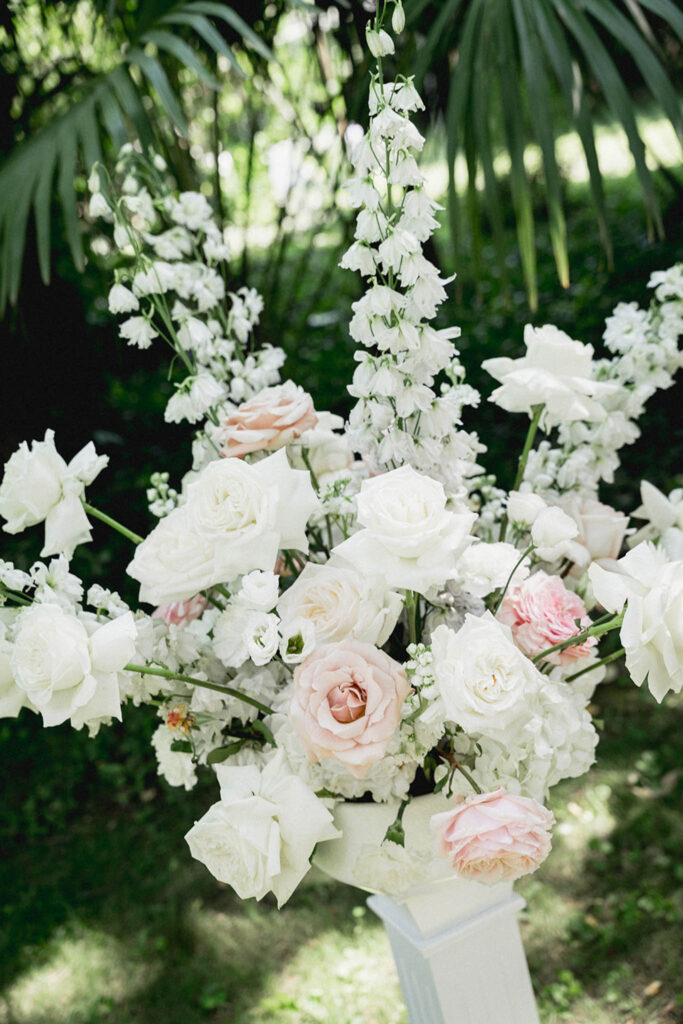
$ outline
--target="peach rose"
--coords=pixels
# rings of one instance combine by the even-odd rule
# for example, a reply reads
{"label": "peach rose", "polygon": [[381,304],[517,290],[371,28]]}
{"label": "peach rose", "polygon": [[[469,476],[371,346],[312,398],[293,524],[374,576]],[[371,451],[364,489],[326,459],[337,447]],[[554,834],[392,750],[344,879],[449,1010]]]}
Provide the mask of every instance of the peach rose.
{"label": "peach rose", "polygon": [[228,457],[241,457],[253,451],[274,451],[285,446],[316,425],[318,421],[311,396],[290,380],[282,384],[264,389],[233,411],[223,423],[219,434],[222,444],[221,455]]}
{"label": "peach rose", "polygon": [[402,704],[411,689],[403,667],[373,645],[353,640],[339,642],[318,647],[294,670],[294,687],[290,711],[291,721],[312,761],[328,756],[341,763],[357,778],[363,777],[371,765],[383,757],[400,720]]}
{"label": "peach rose", "polygon": [[[533,656],[548,648],[575,636],[580,630],[576,624],[577,618],[581,623],[581,628],[592,625],[585,606],[580,598],[566,587],[560,578],[539,570],[522,583],[508,592],[497,614],[499,620],[510,627],[516,644],[527,656]],[[584,642],[547,655],[545,660],[554,665],[565,665],[588,655],[597,641],[592,636]]]}
{"label": "peach rose", "polygon": [[151,615],[155,618],[162,618],[167,625],[185,626],[202,615],[207,606],[207,600],[201,593],[194,597],[183,601],[176,602],[158,607]]}
{"label": "peach rose", "polygon": [[447,858],[457,874],[470,880],[488,884],[511,881],[534,871],[547,856],[551,848],[550,831],[554,822],[553,814],[533,799],[506,793],[501,787],[489,793],[474,794],[464,799],[459,794],[453,809],[432,816],[430,824],[435,837],[437,855]]}

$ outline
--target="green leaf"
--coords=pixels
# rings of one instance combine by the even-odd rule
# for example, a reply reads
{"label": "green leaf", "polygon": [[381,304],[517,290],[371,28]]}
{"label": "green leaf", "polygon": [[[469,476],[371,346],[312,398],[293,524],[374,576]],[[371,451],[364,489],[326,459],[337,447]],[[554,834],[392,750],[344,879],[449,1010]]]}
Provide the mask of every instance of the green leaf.
{"label": "green leaf", "polygon": [[109,77],[111,84],[122,109],[133,124],[143,146],[153,148],[155,144],[155,136],[147,113],[142,102],[138,87],[134,82],[127,67],[123,65],[113,71]]}
{"label": "green leaf", "polygon": [[205,16],[197,13],[193,14],[183,11],[171,13],[162,19],[164,23],[173,24],[182,24],[190,26],[197,34],[202,37],[215,52],[222,55],[228,60],[235,71],[242,77],[246,77],[246,73],[239,63],[231,48],[217,30]]}
{"label": "green leaf", "polygon": [[663,19],[668,25],[677,35],[680,40],[683,40],[683,12],[678,5],[670,0],[639,0],[640,5]]}
{"label": "green leaf", "polygon": [[251,728],[256,732],[261,734],[269,745],[276,746],[276,741],[271,731],[261,719],[255,719],[251,724]]}
{"label": "green leaf", "polygon": [[141,70],[155,90],[165,111],[181,135],[186,136],[188,129],[187,123],[179,101],[169,83],[165,72],[157,59],[146,54],[136,47],[128,51],[125,58],[128,62],[136,64]]}
{"label": "green leaf", "polygon": [[188,12],[210,15],[220,18],[230,25],[242,38],[250,43],[254,50],[260,54],[267,61],[277,62],[272,50],[267,46],[247,23],[231,8],[222,3],[214,2],[214,0],[195,0],[184,8]]}
{"label": "green leaf", "polygon": [[84,265],[82,245],[79,227],[74,181],[76,170],[77,148],[77,134],[73,129],[73,121],[77,119],[77,111],[74,111],[70,123],[66,117],[60,126],[58,147],[59,151],[59,170],[57,186],[58,194],[64,217],[66,235],[77,269],[82,270]]}
{"label": "green leaf", "polygon": [[447,44],[449,37],[445,30],[449,22],[456,16],[463,0],[446,0],[429,32],[422,46],[419,48],[414,72],[416,84],[420,87],[426,72],[432,63],[435,50],[437,46]]}
{"label": "green leaf", "polygon": [[162,50],[166,50],[174,56],[186,67],[194,71],[199,78],[215,91],[220,91],[220,83],[186,42],[165,29],[153,29],[141,37],[143,42],[152,43]]}
{"label": "green leaf", "polygon": [[172,752],[192,753],[193,751],[191,742],[188,740],[173,739],[171,743],[170,748]]}
{"label": "green leaf", "polygon": [[232,755],[238,752],[246,744],[246,739],[240,739],[221,747],[213,749],[207,756],[207,764],[218,764],[223,762]]}
{"label": "green leaf", "polygon": [[39,176],[37,181],[33,200],[37,242],[37,249],[41,276],[44,283],[49,283],[51,262],[50,257],[50,220],[52,188],[56,159],[56,150],[52,147],[48,146],[43,148],[43,158]]}

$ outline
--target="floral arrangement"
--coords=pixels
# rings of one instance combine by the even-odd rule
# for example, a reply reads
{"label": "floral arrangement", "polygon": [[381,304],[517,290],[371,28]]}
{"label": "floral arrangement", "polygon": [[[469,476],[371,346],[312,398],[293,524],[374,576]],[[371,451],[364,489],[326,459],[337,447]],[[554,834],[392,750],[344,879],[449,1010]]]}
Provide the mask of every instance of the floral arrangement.
{"label": "floral arrangement", "polygon": [[[359,884],[395,893],[448,872],[489,884],[533,871],[549,852],[553,817],[543,804],[555,783],[589,770],[598,738],[587,705],[609,662],[623,655],[634,683],[647,683],[657,701],[683,687],[683,492],[665,496],[644,481],[637,533],[626,515],[599,501],[599,483],[612,480],[621,448],[638,437],[637,421],[654,391],[671,386],[682,359],[677,342],[683,330],[683,265],[651,276],[651,306],[618,305],[605,327],[606,358],[552,326],[526,327],[522,357],[489,359],[484,365],[497,383],[490,401],[529,422],[513,488],[506,494],[481,464],[487,449],[462,418],[480,397],[466,382],[455,344],[459,330],[432,326],[448,284],[422,250],[438,222],[417,161],[424,141],[409,116],[423,105],[410,79],[384,80],[383,58],[394,51],[383,4],[366,38],[377,65],[370,82],[370,129],[349,155],[355,172],[346,187],[358,214],[355,239],[341,263],[366,279],[365,295],[355,303],[349,329],[358,346],[349,423],[315,407],[314,399],[292,381],[279,381],[284,352],[254,344],[263,299],[251,289],[227,293],[224,272],[230,251],[203,195],[171,191],[163,161],[126,146],[111,178],[101,167],[91,177],[90,215],[109,222],[122,263],[108,297],[122,338],[138,348],[167,344],[186,373],[166,407],[166,421],[196,424],[192,467],[174,490],[166,473],[154,474],[147,496],[156,525],[142,539],[92,504],[85,494],[108,463],[90,443],[67,464],[50,432],[10,456],[0,488],[0,511],[7,534],[45,523],[44,557],[27,572],[0,561],[0,715],[39,712],[46,727],[68,722],[91,733],[120,716],[123,704],[151,704],[160,718],[152,741],[160,772],[172,786],[193,787],[201,768],[216,773],[221,795],[186,836],[192,854],[242,897],[288,899],[308,870],[318,844],[338,838],[334,809],[341,800],[386,802],[397,810],[380,848],[366,848],[354,869]],[[140,609],[95,583],[87,590],[68,565],[76,546],[90,541],[93,516],[123,533],[135,548],[127,572],[139,585]],[[409,801],[434,792],[443,801],[420,848],[406,847],[402,817]],[[618,630],[622,647],[602,655],[600,638]],[[402,6],[392,3],[393,31],[402,30]]]}

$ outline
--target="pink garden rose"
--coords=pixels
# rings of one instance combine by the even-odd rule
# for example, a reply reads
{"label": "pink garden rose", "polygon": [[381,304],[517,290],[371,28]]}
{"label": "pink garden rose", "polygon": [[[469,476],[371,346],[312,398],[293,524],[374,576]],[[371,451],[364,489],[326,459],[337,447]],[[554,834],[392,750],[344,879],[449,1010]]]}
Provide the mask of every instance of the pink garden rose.
{"label": "pink garden rose", "polygon": [[533,799],[506,793],[501,787],[492,792],[455,798],[460,801],[453,809],[432,816],[430,824],[435,836],[437,855],[447,858],[457,874],[470,880],[488,884],[511,881],[534,871],[547,856],[551,848],[550,831],[554,822],[553,814]]}
{"label": "pink garden rose", "polygon": [[[515,643],[527,656],[533,656],[548,648],[568,639],[581,631],[576,624],[576,620],[581,621],[581,629],[592,624],[581,599],[566,587],[560,577],[548,574],[540,570],[508,592],[497,614],[498,619],[511,628]],[[547,655],[545,660],[555,665],[566,665],[577,659],[587,656],[597,641],[591,637],[581,643]]]}
{"label": "pink garden rose", "polygon": [[167,625],[185,626],[202,615],[207,606],[207,600],[201,593],[187,600],[176,602],[158,607],[151,615],[155,618],[162,618]]}
{"label": "pink garden rose", "polygon": [[233,411],[223,423],[220,433],[222,444],[221,454],[228,457],[241,457],[253,451],[274,451],[285,446],[316,425],[318,421],[311,396],[290,380],[282,384],[264,389]]}
{"label": "pink garden rose", "polygon": [[363,777],[371,765],[383,757],[400,720],[402,704],[410,691],[410,685],[402,666],[373,645],[350,639],[318,647],[294,670],[294,688],[290,710],[291,721],[312,761],[328,756],[341,763],[357,778]]}

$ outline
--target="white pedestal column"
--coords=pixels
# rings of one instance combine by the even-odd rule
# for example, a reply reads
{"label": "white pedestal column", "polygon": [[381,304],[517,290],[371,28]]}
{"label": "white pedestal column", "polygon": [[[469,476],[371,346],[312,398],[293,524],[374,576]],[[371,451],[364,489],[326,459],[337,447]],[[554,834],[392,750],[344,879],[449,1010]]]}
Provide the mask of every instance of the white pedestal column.
{"label": "white pedestal column", "polygon": [[509,886],[497,885],[491,891],[477,884],[472,891],[476,897],[469,902],[462,899],[463,882],[452,887],[447,882],[416,892],[399,902],[382,895],[373,895],[367,901],[369,906],[383,921],[392,947],[411,1024],[540,1024],[517,921],[517,913],[526,904]]}

